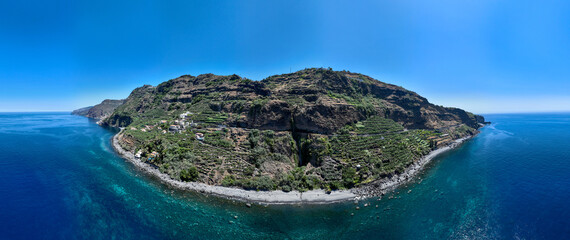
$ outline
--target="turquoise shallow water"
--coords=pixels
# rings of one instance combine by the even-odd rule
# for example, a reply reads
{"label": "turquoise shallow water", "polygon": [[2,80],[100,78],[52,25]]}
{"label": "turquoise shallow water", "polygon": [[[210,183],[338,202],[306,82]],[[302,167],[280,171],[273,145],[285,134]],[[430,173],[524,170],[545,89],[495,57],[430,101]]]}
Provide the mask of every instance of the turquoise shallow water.
{"label": "turquoise shallow water", "polygon": [[290,239],[482,239],[486,238],[501,239],[564,239],[570,237],[570,114],[544,114],[490,115],[486,116],[493,124],[483,129],[480,135],[458,148],[438,157],[411,183],[398,189],[382,200],[375,198],[359,202],[360,210],[352,203],[297,206],[255,206],[248,208],[242,203],[175,190],[140,172],[113,152],[109,141],[114,131],[97,126],[92,120],[63,113],[0,113],[0,239]]}

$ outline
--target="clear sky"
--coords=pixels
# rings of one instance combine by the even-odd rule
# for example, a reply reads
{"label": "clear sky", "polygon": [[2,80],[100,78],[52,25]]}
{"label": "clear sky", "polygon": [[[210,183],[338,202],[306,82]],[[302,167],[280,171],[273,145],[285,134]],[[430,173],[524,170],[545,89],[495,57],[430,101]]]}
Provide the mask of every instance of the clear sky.
{"label": "clear sky", "polygon": [[16,1],[0,0],[0,111],[67,111],[97,103],[106,98],[118,99],[127,97],[131,90],[144,84],[155,84],[186,74],[196,75],[204,73],[234,74],[256,80],[309,67],[325,67],[362,73],[383,81],[399,85],[418,93],[436,104],[459,107],[477,113],[553,111],[570,111],[570,1],[480,0],[459,1],[455,0],[421,1],[416,0],[380,1],[154,1]]}

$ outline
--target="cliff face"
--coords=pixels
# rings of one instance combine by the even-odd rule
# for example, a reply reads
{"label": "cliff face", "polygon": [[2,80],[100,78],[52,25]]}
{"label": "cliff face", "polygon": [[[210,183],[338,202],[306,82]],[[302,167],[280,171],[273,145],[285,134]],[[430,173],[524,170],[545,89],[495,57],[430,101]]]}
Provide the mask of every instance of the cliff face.
{"label": "cliff face", "polygon": [[102,102],[101,103],[91,107],[82,108],[74,111],[71,114],[83,116],[95,119],[102,119],[107,117],[112,114],[117,107],[121,105],[126,101],[124,100],[111,100],[107,99]]}
{"label": "cliff face", "polygon": [[454,127],[464,124],[472,128],[478,128],[478,123],[484,122],[484,118],[459,109],[442,107],[432,104],[426,99],[413,92],[397,86],[381,82],[364,75],[342,71],[335,71],[324,69],[307,69],[296,73],[273,76],[259,82],[247,80],[236,75],[222,76],[207,74],[196,76],[183,76],[163,83],[156,87],[146,86],[135,89],[123,105],[105,122],[113,126],[126,126],[136,119],[156,116],[157,112],[166,113],[174,110],[199,108],[230,115],[223,123],[229,126],[286,131],[296,130],[311,133],[332,133],[348,124],[366,119],[371,116],[379,116],[391,119],[410,129],[441,129]]}
{"label": "cliff face", "polygon": [[89,107],[85,107],[83,108],[77,109],[71,112],[72,115],[85,116],[87,115],[88,111],[92,108],[94,107],[92,106],[87,106]]}
{"label": "cliff face", "polygon": [[[285,191],[319,188],[330,189],[349,188],[373,182],[399,173],[435,148],[449,144],[455,139],[475,134],[485,118],[460,109],[437,106],[412,91],[376,80],[362,74],[326,69],[307,69],[295,73],[272,76],[260,81],[252,81],[235,75],[225,76],[205,74],[194,77],[186,75],[154,86],[145,85],[134,90],[127,99],[102,120],[103,124],[125,128],[118,137],[120,145],[139,156],[141,160],[154,164],[163,172],[178,180],[262,190],[280,189]],[[112,107],[102,109],[105,102],[87,111],[98,117],[107,115]]]}

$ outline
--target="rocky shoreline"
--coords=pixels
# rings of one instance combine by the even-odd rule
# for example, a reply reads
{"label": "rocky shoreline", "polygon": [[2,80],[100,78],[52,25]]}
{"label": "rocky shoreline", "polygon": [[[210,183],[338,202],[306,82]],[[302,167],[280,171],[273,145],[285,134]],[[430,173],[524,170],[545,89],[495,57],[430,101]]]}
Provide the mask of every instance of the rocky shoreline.
{"label": "rocky shoreline", "polygon": [[252,202],[266,204],[316,204],[333,203],[346,201],[357,200],[368,197],[380,196],[395,188],[400,185],[409,181],[428,163],[438,155],[459,146],[463,142],[473,136],[471,136],[455,140],[451,145],[434,150],[406,169],[404,173],[370,183],[365,186],[348,190],[340,190],[327,193],[323,190],[314,190],[303,192],[293,191],[289,192],[277,191],[256,191],[209,185],[202,183],[176,181],[166,174],[162,173],[157,169],[141,161],[136,159],[132,153],[123,149],[118,142],[121,133],[119,132],[112,137],[112,145],[116,152],[122,157],[132,163],[140,169],[159,178],[163,182],[182,190],[189,190],[235,200],[246,202]]}
{"label": "rocky shoreline", "polygon": [[431,160],[441,154],[457,147],[467,140],[475,136],[466,137],[454,140],[452,143],[444,147],[436,149],[432,151],[427,155],[408,167],[402,174],[395,175],[390,178],[382,179],[368,184],[359,188],[354,189],[353,192],[357,194],[362,197],[368,197],[381,196],[403,184],[408,182],[421,171],[424,166],[428,164]]}

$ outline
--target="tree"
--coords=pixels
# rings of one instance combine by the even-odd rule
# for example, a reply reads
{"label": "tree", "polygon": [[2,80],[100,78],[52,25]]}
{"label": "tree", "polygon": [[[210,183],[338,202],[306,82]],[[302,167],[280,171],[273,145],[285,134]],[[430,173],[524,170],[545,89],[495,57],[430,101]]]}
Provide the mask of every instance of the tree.
{"label": "tree", "polygon": [[235,176],[230,174],[231,175],[226,175],[222,181],[222,185],[225,186],[234,186],[236,184],[236,180]]}
{"label": "tree", "polygon": [[342,177],[344,185],[347,188],[354,186],[355,181],[356,171],[354,168],[350,167],[343,169]]}
{"label": "tree", "polygon": [[262,177],[256,178],[254,180],[255,182],[255,186],[257,190],[261,190],[265,191],[272,190],[275,188],[274,185],[273,179],[272,179],[268,176],[260,176]]}
{"label": "tree", "polygon": [[199,173],[196,167],[194,166],[191,167],[187,169],[185,169],[180,172],[180,179],[183,181],[194,181],[199,177]]}
{"label": "tree", "polygon": [[255,168],[253,166],[249,166],[245,168],[244,167],[243,173],[245,176],[249,176],[253,175]]}

